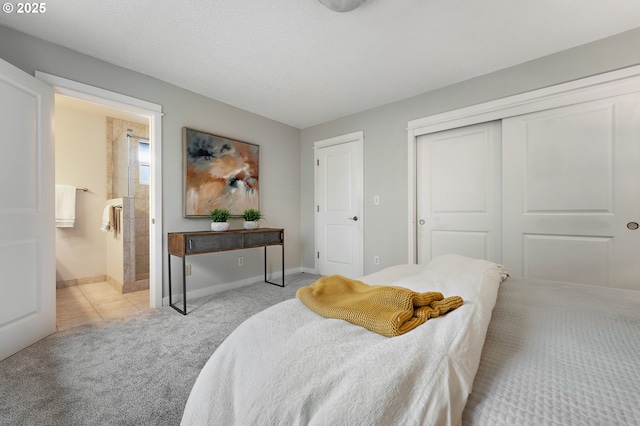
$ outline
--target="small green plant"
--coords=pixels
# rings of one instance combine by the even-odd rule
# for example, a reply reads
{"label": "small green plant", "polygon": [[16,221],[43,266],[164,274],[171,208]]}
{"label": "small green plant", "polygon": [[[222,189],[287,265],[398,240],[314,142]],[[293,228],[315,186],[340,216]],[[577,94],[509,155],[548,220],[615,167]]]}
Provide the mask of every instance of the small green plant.
{"label": "small green plant", "polygon": [[248,209],[243,212],[243,217],[245,221],[256,221],[260,220],[263,216],[261,212],[259,210],[255,209]]}
{"label": "small green plant", "polygon": [[225,209],[214,209],[210,214],[210,218],[212,222],[227,222],[231,214],[229,210]]}

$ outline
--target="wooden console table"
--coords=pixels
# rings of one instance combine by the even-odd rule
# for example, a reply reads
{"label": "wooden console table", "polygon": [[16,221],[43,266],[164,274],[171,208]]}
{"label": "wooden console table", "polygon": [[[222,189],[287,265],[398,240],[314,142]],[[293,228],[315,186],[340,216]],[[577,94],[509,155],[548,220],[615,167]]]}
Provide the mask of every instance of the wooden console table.
{"label": "wooden console table", "polygon": [[[268,228],[260,228],[253,230],[246,230],[242,229],[225,231],[209,231],[168,233],[168,262],[169,284],[169,305],[183,315],[187,315],[186,290],[186,256],[243,249],[264,247],[264,279],[266,283],[284,287],[285,283],[284,254],[284,229]],[[282,285],[267,280],[267,246],[281,245],[282,249]],[[172,304],[172,286],[171,255],[182,258],[183,310]]]}

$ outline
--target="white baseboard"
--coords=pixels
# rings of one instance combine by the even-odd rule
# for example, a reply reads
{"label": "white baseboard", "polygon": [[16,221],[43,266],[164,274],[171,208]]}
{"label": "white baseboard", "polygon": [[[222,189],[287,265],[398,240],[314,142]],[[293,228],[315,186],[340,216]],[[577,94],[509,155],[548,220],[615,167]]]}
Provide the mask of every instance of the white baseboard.
{"label": "white baseboard", "polygon": [[305,273],[317,275],[318,273],[317,269],[313,268],[302,268],[302,272]]}
{"label": "white baseboard", "polygon": [[[264,280],[264,274],[261,275],[229,283],[219,284],[204,288],[195,290],[187,291],[187,300],[192,300],[196,298],[207,296],[229,290],[236,289],[256,283]],[[279,272],[274,272],[268,276],[269,281],[272,281],[278,283],[279,278],[281,283],[282,274]],[[303,272],[303,268],[298,267],[285,270],[285,276],[292,274]],[[167,296],[162,298],[162,306],[169,306],[169,298]]]}

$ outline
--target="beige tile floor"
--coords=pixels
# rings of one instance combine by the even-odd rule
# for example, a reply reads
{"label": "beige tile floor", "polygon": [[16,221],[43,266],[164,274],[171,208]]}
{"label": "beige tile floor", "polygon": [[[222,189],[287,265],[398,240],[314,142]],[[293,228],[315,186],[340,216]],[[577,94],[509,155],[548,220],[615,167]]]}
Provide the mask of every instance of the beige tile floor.
{"label": "beige tile floor", "polygon": [[57,331],[72,327],[126,316],[149,308],[149,290],[123,294],[118,292],[113,286],[106,282],[100,282],[59,289],[56,290],[57,295],[56,299]]}

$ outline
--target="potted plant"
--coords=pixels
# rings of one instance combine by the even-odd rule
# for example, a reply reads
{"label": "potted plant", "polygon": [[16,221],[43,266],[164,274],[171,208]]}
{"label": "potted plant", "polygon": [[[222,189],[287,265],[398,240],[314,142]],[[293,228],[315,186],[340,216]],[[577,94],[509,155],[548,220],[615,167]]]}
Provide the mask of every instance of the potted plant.
{"label": "potted plant", "polygon": [[228,222],[228,220],[231,214],[229,210],[223,209],[218,208],[211,211],[210,215],[211,223],[211,231],[224,231],[228,230],[230,225]]}
{"label": "potted plant", "polygon": [[255,209],[246,209],[243,213],[244,223],[243,225],[244,229],[255,229],[259,228],[259,220],[263,218],[262,214],[259,210]]}

